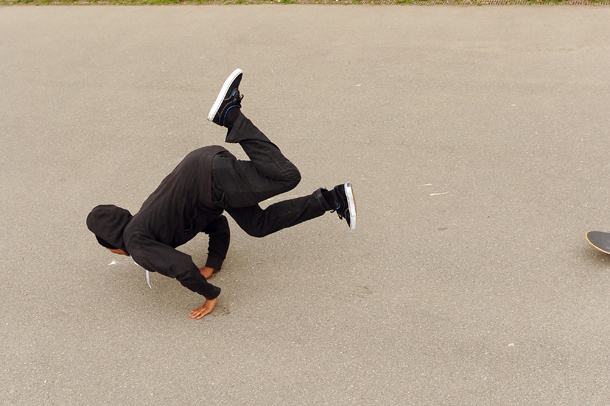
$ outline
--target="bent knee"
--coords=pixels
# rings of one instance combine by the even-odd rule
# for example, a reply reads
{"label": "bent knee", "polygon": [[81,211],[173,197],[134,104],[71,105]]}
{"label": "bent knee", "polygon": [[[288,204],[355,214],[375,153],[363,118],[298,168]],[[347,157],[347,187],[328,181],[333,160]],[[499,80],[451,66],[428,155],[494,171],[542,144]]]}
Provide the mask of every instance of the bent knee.
{"label": "bent knee", "polygon": [[287,190],[291,190],[293,189],[300,183],[301,179],[301,175],[298,169],[293,165],[291,165],[291,167],[285,174],[285,181],[287,189]]}

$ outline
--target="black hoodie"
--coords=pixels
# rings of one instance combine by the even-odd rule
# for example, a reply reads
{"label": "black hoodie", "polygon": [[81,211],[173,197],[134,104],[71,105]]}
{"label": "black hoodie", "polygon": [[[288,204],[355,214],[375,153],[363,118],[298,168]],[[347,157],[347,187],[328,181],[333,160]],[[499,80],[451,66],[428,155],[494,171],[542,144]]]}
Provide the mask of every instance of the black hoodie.
{"label": "black hoodie", "polygon": [[159,186],[145,201],[137,214],[131,217],[128,211],[115,206],[106,205],[96,207],[87,218],[87,225],[96,235],[117,248],[121,248],[132,257],[135,262],[147,270],[175,278],[184,286],[208,299],[215,299],[220,293],[220,288],[208,283],[192,260],[190,256],[175,249],[195,237],[200,231],[209,235],[208,257],[206,266],[219,270],[228,250],[230,235],[227,219],[222,215],[223,210],[214,206],[211,199],[211,164],[213,156],[226,149],[219,146],[211,146],[198,149],[188,154],[176,168],[163,180]]}

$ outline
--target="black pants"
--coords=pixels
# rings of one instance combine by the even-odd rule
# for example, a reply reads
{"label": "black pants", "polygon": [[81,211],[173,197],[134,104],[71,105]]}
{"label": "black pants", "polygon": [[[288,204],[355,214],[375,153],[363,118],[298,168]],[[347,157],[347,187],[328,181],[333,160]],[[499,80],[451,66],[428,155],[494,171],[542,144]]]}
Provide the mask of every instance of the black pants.
{"label": "black pants", "polygon": [[226,151],[214,156],[212,164],[212,199],[214,204],[227,212],[245,232],[252,236],[262,237],[283,229],[320,216],[331,209],[322,195],[322,189],[318,189],[312,195],[287,200],[273,204],[263,210],[258,203],[295,188],[301,179],[298,169],[281,152],[251,121],[241,114],[227,135],[226,142],[239,143],[251,161],[237,160],[235,156]]}

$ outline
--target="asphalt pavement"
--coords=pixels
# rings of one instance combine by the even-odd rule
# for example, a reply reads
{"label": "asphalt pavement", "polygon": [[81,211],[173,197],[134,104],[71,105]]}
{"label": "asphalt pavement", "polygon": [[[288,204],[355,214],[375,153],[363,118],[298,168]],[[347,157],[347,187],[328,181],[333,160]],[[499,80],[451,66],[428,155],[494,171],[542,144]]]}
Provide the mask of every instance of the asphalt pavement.
{"label": "asphalt pavement", "polygon": [[[610,6],[491,6],[477,7],[240,5],[236,6],[0,6],[0,247],[2,252],[0,296],[0,405],[610,405],[610,256],[595,251],[584,239],[588,230],[610,231]],[[347,181],[353,182],[358,206],[358,228],[353,232],[333,213],[259,240],[248,236],[231,221],[232,243],[224,268],[210,281],[223,289],[216,310],[199,322],[187,316],[204,301],[171,278],[152,273],[150,290],[141,267],[100,247],[85,226],[86,215],[96,204],[113,203],[135,212],[146,197],[188,152],[203,145],[223,144],[225,131],[205,119],[223,81],[234,68],[243,69],[243,111],[300,169],[303,180],[296,189],[271,201],[308,194]],[[180,248],[203,266],[208,242],[204,234]],[[243,158],[238,146],[224,145]]]}

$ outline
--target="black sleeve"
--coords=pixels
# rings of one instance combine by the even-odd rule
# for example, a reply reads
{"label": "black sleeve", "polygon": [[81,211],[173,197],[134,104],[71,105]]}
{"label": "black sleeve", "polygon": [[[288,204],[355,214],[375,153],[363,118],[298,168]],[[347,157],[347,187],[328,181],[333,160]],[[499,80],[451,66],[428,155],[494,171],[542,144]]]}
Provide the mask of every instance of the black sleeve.
{"label": "black sleeve", "polygon": [[213,299],[219,296],[221,289],[209,283],[201,273],[199,269],[193,262],[190,256],[171,247],[151,239],[140,237],[136,237],[131,240],[128,248],[129,252],[133,259],[137,264],[150,271],[159,273],[176,279],[184,286],[192,291],[201,295],[208,299]]}
{"label": "black sleeve", "polygon": [[201,231],[209,235],[208,257],[205,266],[212,268],[216,270],[220,270],[223,262],[226,257],[230,242],[230,231],[228,222],[225,216],[221,216],[208,223],[206,227]]}

